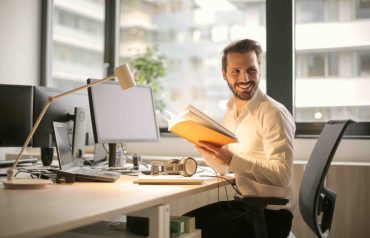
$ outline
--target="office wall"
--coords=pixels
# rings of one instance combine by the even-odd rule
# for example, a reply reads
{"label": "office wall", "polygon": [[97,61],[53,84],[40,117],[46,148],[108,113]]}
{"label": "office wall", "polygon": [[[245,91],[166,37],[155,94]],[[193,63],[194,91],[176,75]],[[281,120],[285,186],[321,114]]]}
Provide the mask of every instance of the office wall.
{"label": "office wall", "polygon": [[41,0],[1,0],[0,3],[0,59],[0,84],[19,84],[36,85],[39,81],[39,75],[40,43]]}

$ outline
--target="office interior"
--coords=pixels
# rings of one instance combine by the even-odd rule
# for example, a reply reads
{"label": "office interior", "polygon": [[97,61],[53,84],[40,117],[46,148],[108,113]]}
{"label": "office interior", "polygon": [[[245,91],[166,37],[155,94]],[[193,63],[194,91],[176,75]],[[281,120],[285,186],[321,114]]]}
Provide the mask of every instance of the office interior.
{"label": "office interior", "polygon": [[[314,85],[296,83],[296,87],[301,87],[307,89],[299,91],[305,96],[300,96],[297,89],[296,94],[292,94],[291,98],[300,100],[304,97],[309,97],[308,102],[298,101],[303,108],[311,103],[313,108],[319,108],[319,103],[326,98],[330,101],[324,108],[328,111],[332,108],[332,117],[346,106],[353,106],[354,114],[348,113],[343,115],[360,122],[370,121],[370,117],[366,118],[368,114],[370,102],[368,91],[370,79],[370,9],[368,1],[360,0],[302,1],[281,1],[274,1],[283,5],[290,2],[290,6],[315,9],[318,13],[311,16],[302,14],[302,19],[313,19],[311,24],[296,19],[296,25],[301,24],[308,32],[301,36],[296,36],[289,42],[295,46],[289,59],[303,67],[294,69],[290,74],[280,75],[294,81],[296,77],[306,77],[310,67],[318,62],[327,65],[339,65],[336,69],[340,76],[330,73],[330,67],[323,69],[326,79],[320,79],[321,74],[316,72],[309,80],[314,81]],[[0,84],[44,86],[52,86],[52,79],[41,82],[42,74],[52,69],[52,57],[46,62],[42,60],[44,56],[43,44],[52,44],[44,41],[42,26],[47,23],[42,21],[42,0],[1,0],[0,5]],[[370,229],[367,225],[370,212],[370,149],[369,130],[364,135],[348,137],[342,140],[334,157],[328,176],[327,185],[337,192],[337,201],[332,228],[332,237],[370,237]],[[192,156],[199,157],[192,144],[179,137],[162,133],[159,141],[142,143],[127,143],[128,153],[138,153],[144,158],[158,157],[165,158]],[[295,138],[294,160],[294,184],[298,187],[307,160],[318,137],[309,135]],[[76,6],[74,1],[55,0],[53,6],[67,12],[64,17],[70,17],[69,13],[77,14],[86,5],[105,2],[81,0]],[[300,218],[299,212],[296,208],[292,231],[298,237],[315,237]],[[266,14],[263,10],[267,1],[231,1],[219,1],[227,4],[226,7],[241,8],[249,5],[251,9],[258,9]],[[169,1],[168,8],[177,9],[190,4],[197,5],[199,10],[213,1],[192,1]],[[224,25],[215,29],[217,46],[224,46],[232,40],[231,36],[223,38]],[[130,1],[120,0],[121,7],[128,3],[128,11],[137,7],[142,10],[145,3],[153,4],[153,1]],[[273,38],[266,38],[266,33],[259,28],[253,28],[257,37],[261,42],[265,51],[267,42],[274,42]],[[98,69],[91,67],[92,75],[83,75],[79,83],[83,82],[89,77],[104,76],[105,67]],[[190,62],[178,61],[174,68],[179,69],[182,63],[186,65],[185,70],[190,70],[192,65],[201,65],[200,59],[195,57]],[[5,159],[6,155],[17,153],[20,148],[10,147],[0,147],[0,159]],[[357,78],[345,72],[340,75],[350,64],[356,69],[363,67],[363,72]],[[326,39],[331,30],[341,29],[342,26],[346,31],[332,37],[333,41]],[[193,38],[196,43],[202,40],[202,32],[193,29]],[[321,112],[313,112],[314,116],[306,121],[311,122],[321,118]],[[334,15],[324,11],[333,5],[336,10]],[[145,33],[145,29],[158,29],[154,26],[147,25],[139,28]],[[320,57],[320,52],[325,52],[326,56],[321,60],[315,61],[315,57]],[[310,39],[307,45],[297,40],[305,37]],[[124,44],[116,49],[130,53]],[[137,11],[143,22],[146,16],[142,11]],[[94,18],[93,13],[89,12],[81,17]],[[101,22],[104,16],[97,14],[95,21]],[[324,8],[315,8],[315,2],[323,4]],[[268,81],[260,84],[269,91]],[[213,60],[201,64],[217,65]],[[191,98],[184,98],[185,103],[193,103]],[[294,34],[299,34],[302,28],[295,28]],[[304,55],[310,53],[318,53],[311,58]],[[332,56],[344,54],[330,62]],[[64,87],[66,80],[60,80],[60,86]],[[230,16],[220,14],[228,22]],[[357,60],[347,62],[350,55]],[[350,97],[358,99],[358,101],[347,101]],[[365,117],[355,113],[362,110]],[[342,17],[346,19],[339,23],[335,22]],[[198,77],[197,81],[201,80],[202,75],[190,75]],[[246,37],[253,38],[253,34],[249,32]],[[272,72],[268,66],[264,73]],[[324,116],[321,122],[331,119]],[[210,88],[200,88],[200,93]],[[330,84],[328,79],[332,79],[336,83]],[[59,35],[58,41],[66,40]],[[62,31],[63,25],[55,28]],[[295,90],[291,85],[286,90]],[[258,14],[251,10],[249,15]],[[210,72],[213,76],[220,72]],[[325,96],[320,96],[320,92],[325,92]],[[186,36],[180,35],[171,40]],[[355,12],[360,6],[362,11]],[[315,43],[315,49],[309,49]],[[198,72],[207,74],[207,70]],[[187,89],[179,88],[176,92]],[[223,90],[229,90],[225,87],[219,88]],[[266,26],[268,31],[273,27]],[[60,74],[53,77],[64,77]],[[103,49],[95,49],[98,53]],[[171,82],[169,86],[176,88]],[[58,37],[58,31],[53,33]],[[281,39],[275,41],[281,44]],[[74,78],[80,78],[77,73]],[[286,82],[281,83],[285,88]],[[303,115],[299,120],[304,121]],[[294,56],[294,49],[298,50]],[[270,60],[267,56],[263,60]],[[212,100],[211,96],[205,100]],[[136,24],[145,24],[139,21]],[[279,33],[273,33],[271,37]],[[51,76],[54,72],[48,72]],[[353,56],[352,51],[357,53]],[[320,37],[319,33],[325,35]]]}

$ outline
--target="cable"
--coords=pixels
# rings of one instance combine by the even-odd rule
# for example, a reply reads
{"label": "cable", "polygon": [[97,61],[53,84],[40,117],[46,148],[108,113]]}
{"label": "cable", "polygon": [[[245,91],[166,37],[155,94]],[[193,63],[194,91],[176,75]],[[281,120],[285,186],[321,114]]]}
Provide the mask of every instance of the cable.
{"label": "cable", "polygon": [[[237,218],[245,215],[244,211],[241,211],[233,207],[231,201],[230,202],[228,194],[227,189],[225,184],[224,189],[225,187],[226,196],[227,200],[226,203],[229,208],[230,209],[238,214],[238,215],[233,216],[233,220]],[[215,170],[215,172],[216,174],[216,175],[204,175],[201,177],[217,177],[218,179],[222,179],[228,182],[237,193],[241,195],[241,193],[237,188],[235,184],[233,183],[228,179],[222,176],[217,175],[217,174]],[[218,196],[219,207],[220,211],[224,210],[220,203],[219,198]],[[207,170],[203,170],[205,171],[212,172],[212,171]],[[218,189],[219,190],[219,187],[218,185]],[[213,171],[214,171],[214,170],[212,167]],[[218,191],[218,193],[220,192]],[[235,201],[234,199],[233,201]]]}
{"label": "cable", "polygon": [[211,168],[216,176],[217,176],[218,184],[217,190],[218,196],[218,202],[220,202],[220,179],[216,171],[212,168]]}
{"label": "cable", "polygon": [[21,168],[17,168],[17,171],[14,176],[15,177],[20,173],[28,173],[33,180],[35,177],[40,179],[41,177],[41,172],[39,171],[35,171],[32,169]]}
{"label": "cable", "polygon": [[104,150],[105,150],[107,154],[109,154],[109,150],[106,148],[106,144],[103,143],[102,146]]}
{"label": "cable", "polygon": [[202,175],[204,176],[200,175],[203,177],[217,177],[222,179],[228,182],[238,194],[242,195],[240,191],[239,191],[235,185],[236,184],[234,184],[228,179],[222,176],[216,175],[215,176],[211,175]]}
{"label": "cable", "polygon": [[148,169],[149,169],[149,166],[146,164],[142,162],[140,162],[139,165],[142,165]]}
{"label": "cable", "polygon": [[91,166],[92,167],[94,167],[96,164],[94,162],[90,161],[84,157],[77,157],[78,159],[82,159],[84,162],[85,164],[85,162]]}
{"label": "cable", "polygon": [[[204,168],[202,168],[202,170],[210,173],[214,174],[216,175],[209,175],[211,176],[203,175],[199,175],[202,177],[217,177],[218,182],[217,187],[217,200],[219,205],[219,209],[222,210],[223,210],[220,204],[220,178],[226,179],[218,175],[216,171],[211,167],[209,167],[213,170],[211,171]],[[229,201],[229,197],[227,191],[226,185],[224,186],[226,193],[226,197],[227,201]],[[231,184],[230,180],[229,183]]]}
{"label": "cable", "polygon": [[224,186],[226,198],[228,202],[230,200],[228,194],[227,188],[228,187]]}
{"label": "cable", "polygon": [[123,156],[124,155],[126,159],[129,159],[127,151],[127,145],[122,143],[120,143],[121,148],[123,152]]}

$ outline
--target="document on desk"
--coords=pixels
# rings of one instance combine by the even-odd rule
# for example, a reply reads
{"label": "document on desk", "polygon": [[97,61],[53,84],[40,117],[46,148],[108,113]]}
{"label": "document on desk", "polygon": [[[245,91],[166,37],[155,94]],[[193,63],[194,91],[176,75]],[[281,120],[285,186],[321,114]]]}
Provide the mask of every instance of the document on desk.
{"label": "document on desk", "polygon": [[143,185],[146,184],[159,185],[161,184],[166,185],[164,184],[171,185],[198,185],[203,183],[204,182],[204,178],[199,176],[185,177],[181,175],[139,175],[137,180],[136,182]]}

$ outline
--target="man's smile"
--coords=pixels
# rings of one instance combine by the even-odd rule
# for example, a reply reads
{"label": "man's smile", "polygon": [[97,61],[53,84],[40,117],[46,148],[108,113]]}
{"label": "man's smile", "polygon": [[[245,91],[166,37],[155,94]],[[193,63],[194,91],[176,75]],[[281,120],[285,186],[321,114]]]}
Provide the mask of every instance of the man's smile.
{"label": "man's smile", "polygon": [[241,89],[245,91],[251,91],[254,87],[255,83],[254,85],[254,82],[250,82],[246,83],[242,82],[243,83],[236,83],[235,86],[236,87]]}

